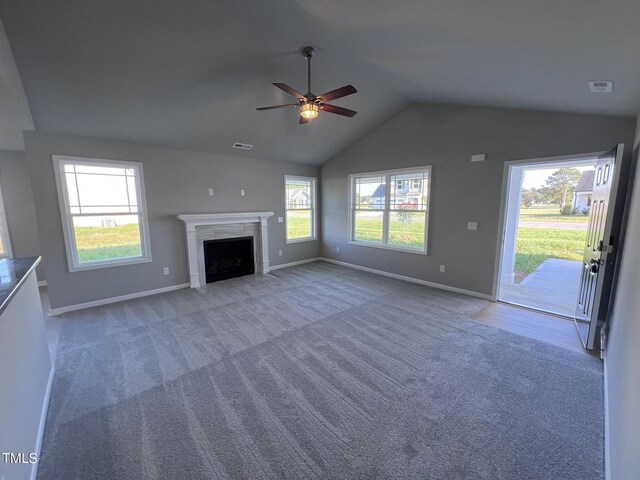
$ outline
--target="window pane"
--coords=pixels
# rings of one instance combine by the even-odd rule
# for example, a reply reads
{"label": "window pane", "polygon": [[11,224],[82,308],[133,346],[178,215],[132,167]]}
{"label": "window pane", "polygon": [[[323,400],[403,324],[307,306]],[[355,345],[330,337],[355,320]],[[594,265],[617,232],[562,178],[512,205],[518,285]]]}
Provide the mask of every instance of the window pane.
{"label": "window pane", "polygon": [[294,179],[287,179],[286,186],[286,193],[287,209],[310,209],[312,206],[312,182],[310,181]]}
{"label": "window pane", "polygon": [[383,211],[354,211],[354,220],[355,224],[354,229],[354,239],[361,241],[382,243],[383,239]]}
{"label": "window pane", "polygon": [[[80,204],[83,206],[128,206],[128,201],[126,180],[124,176],[77,174],[77,179],[80,198]],[[109,211],[108,207],[102,211]]]}
{"label": "window pane", "polygon": [[141,239],[138,215],[122,215],[118,216],[96,215],[97,216],[73,217],[73,224],[76,240],[79,262],[83,263],[104,260],[111,260],[142,256]]}
{"label": "window pane", "polygon": [[296,209],[287,211],[287,239],[295,239],[308,238],[313,236],[312,231],[312,210],[308,210]]}
{"label": "window pane", "polygon": [[79,206],[79,201],[77,193],[75,174],[71,173],[65,174],[66,178],[67,186],[67,190],[69,201],[70,206]]}
{"label": "window pane", "polygon": [[407,207],[422,211],[426,210],[428,191],[428,174],[425,172],[414,172],[395,175],[391,175],[391,181],[392,189],[390,193],[390,208],[395,209]]}
{"label": "window pane", "polygon": [[390,212],[389,233],[389,245],[400,246],[424,249],[425,241],[425,224],[426,214],[413,208],[404,208],[397,211]]}
{"label": "window pane", "polygon": [[[81,214],[102,214],[109,213],[113,214],[114,213],[136,213],[134,212],[130,212],[129,206],[82,206]],[[73,210],[72,208],[72,213],[74,213]]]}
{"label": "window pane", "polygon": [[137,201],[136,184],[135,179],[132,177],[127,177],[127,181],[128,195],[129,205],[137,205]]}
{"label": "window pane", "polygon": [[112,166],[98,166],[92,165],[76,164],[76,173],[110,175],[125,176],[125,168],[121,167]]}
{"label": "window pane", "polygon": [[386,178],[383,176],[377,176],[375,177],[364,177],[355,179],[354,190],[354,205],[356,210],[369,209],[384,209],[385,203]]}

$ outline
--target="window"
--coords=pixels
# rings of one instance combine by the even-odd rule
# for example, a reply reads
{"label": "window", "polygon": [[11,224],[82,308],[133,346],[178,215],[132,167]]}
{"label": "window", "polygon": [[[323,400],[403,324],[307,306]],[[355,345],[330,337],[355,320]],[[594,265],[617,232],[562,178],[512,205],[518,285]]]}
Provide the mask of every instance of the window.
{"label": "window", "polygon": [[[351,235],[350,242],[356,244],[426,254],[427,248],[426,244],[429,208],[428,209],[431,166],[399,170],[350,175],[351,202],[350,223]],[[392,187],[387,190],[387,184]]]}
{"label": "window", "polygon": [[75,271],[147,262],[151,260],[145,204],[142,164],[134,162],[129,162],[60,156],[53,155],[53,159],[69,267],[70,271]]}
{"label": "window", "polygon": [[316,179],[311,177],[285,176],[286,218],[286,239],[287,243],[312,240],[316,240]]}
{"label": "window", "polygon": [[9,237],[8,228],[4,206],[4,202],[1,189],[0,192],[0,258],[12,258],[12,251]]}

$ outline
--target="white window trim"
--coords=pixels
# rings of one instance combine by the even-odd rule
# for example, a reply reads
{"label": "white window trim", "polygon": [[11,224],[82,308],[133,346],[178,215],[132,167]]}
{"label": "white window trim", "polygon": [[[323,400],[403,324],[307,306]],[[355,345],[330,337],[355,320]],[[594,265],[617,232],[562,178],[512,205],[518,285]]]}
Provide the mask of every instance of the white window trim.
{"label": "white window trim", "polygon": [[[350,174],[348,183],[349,195],[349,212],[348,216],[349,228],[349,244],[355,245],[402,252],[423,255],[428,255],[428,240],[431,194],[432,166],[418,166],[407,168]],[[417,248],[398,246],[388,244],[389,215],[390,209],[388,208],[390,196],[390,176],[400,174],[411,173],[413,172],[425,172],[428,174],[427,179],[427,189],[428,195],[427,208],[425,214],[425,222],[424,249]],[[383,213],[383,243],[369,242],[355,239],[355,219],[354,215],[355,207],[354,203],[355,193],[355,178],[374,176],[386,177],[385,198]]]}
{"label": "white window trim", "polygon": [[[62,155],[52,155],[56,185],[62,222],[66,253],[69,271],[73,272],[113,267],[152,262],[150,245],[144,182],[143,165],[139,162],[135,162]],[[80,263],[78,259],[73,222],[66,189],[63,185],[62,167],[65,161],[88,163],[97,166],[111,167],[119,165],[128,168],[134,167],[137,171],[138,180],[136,193],[138,200],[138,207],[140,218],[141,250],[141,256],[124,259],[104,260]]]}
{"label": "white window trim", "polygon": [[[317,240],[317,178],[297,175],[284,175],[284,192],[285,214],[284,218],[285,226],[285,238],[286,244],[298,243]],[[288,210],[287,199],[287,186],[288,180],[311,181],[311,190],[312,203],[311,207],[312,215],[312,235],[308,237],[292,239],[287,239],[287,234],[288,230],[287,225]]]}
{"label": "white window trim", "polygon": [[8,225],[4,203],[4,199],[1,187],[0,188],[0,239],[2,243],[3,251],[0,255],[0,258],[13,258],[13,255]]}

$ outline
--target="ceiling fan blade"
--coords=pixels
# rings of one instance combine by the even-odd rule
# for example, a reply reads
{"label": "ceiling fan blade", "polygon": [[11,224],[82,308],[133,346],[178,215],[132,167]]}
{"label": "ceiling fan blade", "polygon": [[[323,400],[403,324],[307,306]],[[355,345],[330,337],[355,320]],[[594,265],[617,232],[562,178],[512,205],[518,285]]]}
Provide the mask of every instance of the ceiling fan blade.
{"label": "ceiling fan blade", "polygon": [[300,116],[299,120],[299,124],[306,124],[310,123],[311,119],[301,116]]}
{"label": "ceiling fan blade", "polygon": [[317,96],[326,102],[330,101],[347,96],[358,92],[352,85],[347,85],[342,87],[325,93]]}
{"label": "ceiling fan blade", "polygon": [[349,117],[351,117],[355,116],[357,112],[356,111],[340,107],[328,104],[323,104],[321,107],[323,111]]}
{"label": "ceiling fan blade", "polygon": [[301,100],[306,100],[306,98],[300,93],[291,87],[283,83],[273,83],[273,85],[279,88],[289,94]]}
{"label": "ceiling fan blade", "polygon": [[276,109],[284,108],[289,107],[299,107],[300,103],[297,103],[293,104],[286,104],[273,106],[263,107],[256,108],[256,110],[260,111]]}

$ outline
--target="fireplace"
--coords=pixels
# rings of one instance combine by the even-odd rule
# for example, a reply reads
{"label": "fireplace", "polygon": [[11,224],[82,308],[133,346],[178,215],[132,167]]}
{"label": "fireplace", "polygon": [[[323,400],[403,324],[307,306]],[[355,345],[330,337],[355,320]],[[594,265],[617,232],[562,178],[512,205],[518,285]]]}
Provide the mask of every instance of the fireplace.
{"label": "fireplace", "polygon": [[191,288],[198,288],[207,282],[205,262],[204,243],[213,240],[223,240],[247,237],[251,236],[253,240],[253,261],[255,274],[264,274],[269,272],[268,221],[274,212],[243,212],[239,213],[182,214],[177,217],[185,224],[190,282]]}
{"label": "fireplace", "polygon": [[244,237],[210,240],[203,241],[205,268],[205,275],[206,283],[211,283],[216,281],[228,279],[244,275],[254,274],[255,270],[254,257],[253,236]]}

